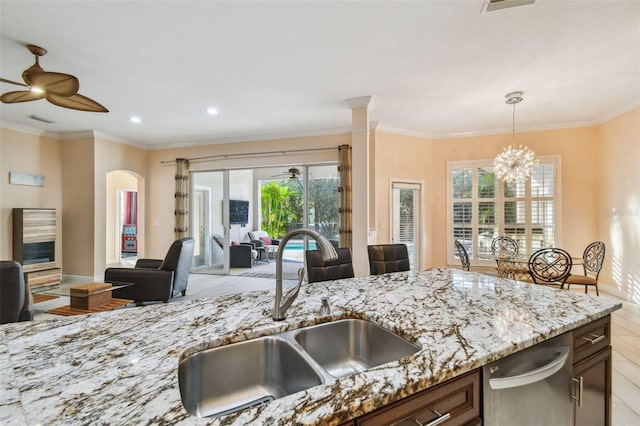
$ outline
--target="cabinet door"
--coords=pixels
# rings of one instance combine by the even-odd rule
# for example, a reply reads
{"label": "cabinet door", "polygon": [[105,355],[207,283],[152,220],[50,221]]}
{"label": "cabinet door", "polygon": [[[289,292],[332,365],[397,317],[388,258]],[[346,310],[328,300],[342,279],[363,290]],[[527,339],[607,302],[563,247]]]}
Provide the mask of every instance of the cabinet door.
{"label": "cabinet door", "polygon": [[574,425],[579,426],[610,426],[611,422],[611,346],[573,366]]}
{"label": "cabinet door", "polygon": [[477,421],[480,415],[480,378],[479,369],[443,383],[433,388],[420,392],[372,412],[356,419],[356,426],[369,426],[390,425],[401,426],[408,425],[415,426],[420,424],[427,425],[445,424],[450,426],[465,425],[472,421]]}

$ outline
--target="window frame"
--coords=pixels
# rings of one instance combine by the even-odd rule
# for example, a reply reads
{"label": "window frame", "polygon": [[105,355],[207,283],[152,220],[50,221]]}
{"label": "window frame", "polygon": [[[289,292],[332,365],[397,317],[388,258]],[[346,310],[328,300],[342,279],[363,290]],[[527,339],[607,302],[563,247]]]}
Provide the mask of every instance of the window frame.
{"label": "window frame", "polygon": [[[470,226],[472,230],[472,249],[469,255],[472,266],[491,266],[495,264],[495,260],[478,258],[479,245],[478,241],[479,235],[478,231],[481,226],[478,220],[479,203],[489,200],[494,200],[496,207],[495,225],[498,235],[504,235],[504,210],[505,202],[514,199],[520,200],[524,197],[504,197],[504,184],[499,179],[496,188],[496,192],[493,198],[478,196],[478,168],[493,168],[493,159],[479,159],[477,160],[451,161],[447,162],[446,177],[447,181],[446,188],[447,239],[446,243],[447,251],[447,265],[457,265],[461,261],[455,256],[454,235],[454,219],[453,214],[454,200],[462,200],[453,198],[453,171],[470,167],[472,171],[472,195],[468,199],[471,203],[472,218]],[[524,198],[525,206],[525,238],[527,255],[531,255],[532,240],[531,223],[532,201],[542,201],[550,199],[554,201],[553,229],[554,239],[554,246],[562,248],[562,167],[560,155],[545,155],[536,157],[540,164],[554,164],[554,197],[542,196],[531,197],[531,178],[527,179]]]}

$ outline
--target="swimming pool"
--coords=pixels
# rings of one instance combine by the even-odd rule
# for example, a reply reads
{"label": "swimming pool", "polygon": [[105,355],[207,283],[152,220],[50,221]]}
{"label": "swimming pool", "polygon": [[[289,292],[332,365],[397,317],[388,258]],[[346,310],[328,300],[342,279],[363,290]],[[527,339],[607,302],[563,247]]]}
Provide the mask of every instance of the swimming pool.
{"label": "swimming pool", "polygon": [[[289,240],[286,245],[285,250],[302,251],[304,247],[304,245],[303,240]],[[315,241],[314,240],[310,240],[308,244],[308,248],[309,250],[313,250],[317,249],[317,246]]]}

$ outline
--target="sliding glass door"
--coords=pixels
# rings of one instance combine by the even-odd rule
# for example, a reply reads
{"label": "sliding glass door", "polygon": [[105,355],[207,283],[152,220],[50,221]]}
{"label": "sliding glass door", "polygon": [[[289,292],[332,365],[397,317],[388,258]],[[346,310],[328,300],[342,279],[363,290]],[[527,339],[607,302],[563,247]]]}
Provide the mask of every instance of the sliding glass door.
{"label": "sliding glass door", "polygon": [[191,222],[192,235],[196,241],[194,252],[194,273],[220,274],[228,274],[229,270],[229,218],[228,211],[229,207],[228,198],[228,171],[213,171],[209,172],[192,172],[192,191]]}

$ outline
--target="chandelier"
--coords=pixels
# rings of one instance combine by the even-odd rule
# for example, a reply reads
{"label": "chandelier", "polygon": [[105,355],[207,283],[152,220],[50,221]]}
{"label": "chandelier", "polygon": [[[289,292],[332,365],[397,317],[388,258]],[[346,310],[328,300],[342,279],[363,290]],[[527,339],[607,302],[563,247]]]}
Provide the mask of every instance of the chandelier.
{"label": "chandelier", "polygon": [[504,149],[501,153],[496,156],[493,163],[494,172],[497,177],[507,183],[517,183],[524,182],[529,177],[534,166],[538,164],[538,160],[536,160],[534,152],[530,148],[520,145],[516,150],[515,145],[515,105],[523,100],[522,91],[507,93],[505,103],[513,105],[512,130],[512,144]]}

